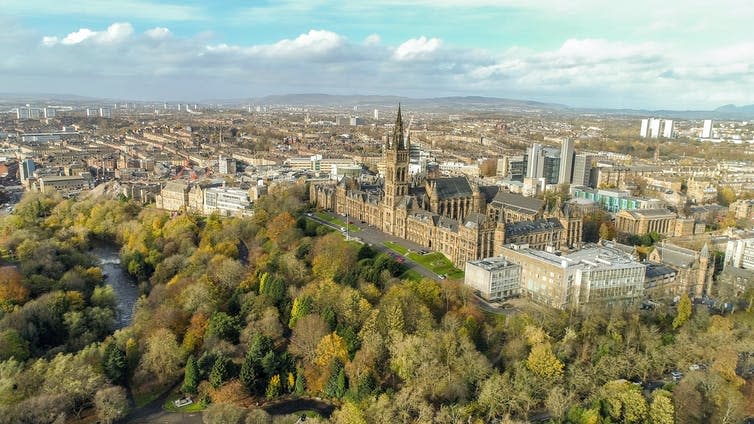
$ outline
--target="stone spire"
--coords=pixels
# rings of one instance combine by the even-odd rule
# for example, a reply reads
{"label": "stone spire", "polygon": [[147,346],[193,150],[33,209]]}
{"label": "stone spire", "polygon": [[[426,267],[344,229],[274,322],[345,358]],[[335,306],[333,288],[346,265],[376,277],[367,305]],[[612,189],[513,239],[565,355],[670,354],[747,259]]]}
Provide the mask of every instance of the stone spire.
{"label": "stone spire", "polygon": [[404,137],[404,130],[400,102],[398,106],[397,116],[394,128],[392,144],[393,149],[397,150],[405,148]]}

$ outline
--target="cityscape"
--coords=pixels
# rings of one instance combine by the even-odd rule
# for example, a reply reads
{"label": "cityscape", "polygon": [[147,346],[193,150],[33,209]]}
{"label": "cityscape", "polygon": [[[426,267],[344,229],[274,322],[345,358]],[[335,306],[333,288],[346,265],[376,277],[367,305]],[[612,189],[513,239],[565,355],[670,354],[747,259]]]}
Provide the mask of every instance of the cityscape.
{"label": "cityscape", "polygon": [[[361,5],[264,4],[246,8],[136,0],[104,8],[96,2],[74,2],[69,9],[8,1],[8,38],[0,41],[7,63],[0,73],[0,181],[0,423],[526,423],[754,423],[754,102],[749,71],[735,72],[750,54],[744,33],[733,30],[735,56],[695,13],[676,11],[675,22],[654,23],[637,36],[635,15],[617,4],[610,21],[625,38],[600,23],[590,36],[581,18],[517,39],[524,23],[559,22],[582,13],[596,16],[584,1],[570,5],[473,2],[456,19],[469,34],[444,26],[461,2]],[[697,46],[712,59],[705,64],[686,51],[684,23],[711,35]],[[316,22],[328,28],[286,32],[270,23],[285,17],[295,26]],[[414,33],[404,21],[426,15]],[[23,76],[18,61],[41,69]],[[496,30],[488,19],[516,20]]]}

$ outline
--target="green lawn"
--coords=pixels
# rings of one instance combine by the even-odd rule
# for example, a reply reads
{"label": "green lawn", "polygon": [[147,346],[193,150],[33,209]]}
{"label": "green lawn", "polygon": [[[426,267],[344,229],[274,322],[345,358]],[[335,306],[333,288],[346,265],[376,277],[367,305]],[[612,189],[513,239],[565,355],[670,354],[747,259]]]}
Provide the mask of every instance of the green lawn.
{"label": "green lawn", "polygon": [[407,255],[409,259],[419,264],[425,268],[439,275],[446,275],[450,279],[459,279],[463,278],[463,271],[454,267],[451,261],[445,257],[441,252],[434,252],[423,255],[415,252],[412,252]]}
{"label": "green lawn", "polygon": [[445,257],[441,252],[434,252],[423,255],[416,252],[408,253],[408,249],[395,242],[388,241],[383,244],[394,252],[407,256],[411,260],[438,275],[446,275],[450,279],[462,279],[464,275],[463,271],[454,267],[451,261]]}
{"label": "green lawn", "polygon": [[423,279],[423,276],[414,270],[410,269],[406,271],[399,277],[404,280],[408,280],[419,281]]}
{"label": "green lawn", "polygon": [[[329,214],[322,212],[315,212],[315,216],[320,219],[339,227],[346,227],[346,222],[338,218],[334,217]],[[349,232],[356,232],[360,231],[360,228],[350,223],[347,227],[348,227]]]}
{"label": "green lawn", "polygon": [[205,407],[200,403],[196,397],[192,397],[193,403],[179,408],[175,406],[173,402],[181,397],[180,393],[172,393],[168,398],[163,405],[163,409],[172,412],[184,412],[189,413],[202,411]]}
{"label": "green lawn", "polygon": [[402,246],[397,243],[389,241],[382,243],[391,250],[392,250],[399,254],[404,255],[408,252],[408,249]]}

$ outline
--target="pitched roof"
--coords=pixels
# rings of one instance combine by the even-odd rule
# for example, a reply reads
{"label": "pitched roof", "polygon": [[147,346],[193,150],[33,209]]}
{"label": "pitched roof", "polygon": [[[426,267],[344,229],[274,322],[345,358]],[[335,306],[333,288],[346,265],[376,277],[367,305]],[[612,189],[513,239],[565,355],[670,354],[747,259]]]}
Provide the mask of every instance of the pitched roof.
{"label": "pitched roof", "polygon": [[563,229],[562,225],[558,219],[552,218],[540,219],[532,221],[523,221],[515,223],[505,224],[505,232],[506,236],[515,236],[539,232],[548,231],[554,229]]}
{"label": "pitched roof", "polygon": [[500,205],[507,209],[512,209],[524,212],[532,213],[532,214],[540,212],[543,208],[545,203],[544,201],[533,197],[529,197],[518,194],[508,192],[500,191],[495,196],[492,203]]}
{"label": "pitched roof", "polygon": [[448,177],[435,179],[432,183],[436,185],[437,194],[439,199],[444,199],[466,197],[472,196],[472,190],[468,180],[464,177]]}

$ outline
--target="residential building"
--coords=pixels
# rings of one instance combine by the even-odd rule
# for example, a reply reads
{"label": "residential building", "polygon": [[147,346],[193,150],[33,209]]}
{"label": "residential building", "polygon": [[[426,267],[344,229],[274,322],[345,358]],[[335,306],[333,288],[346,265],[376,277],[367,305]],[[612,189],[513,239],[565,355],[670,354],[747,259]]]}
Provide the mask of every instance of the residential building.
{"label": "residential building", "polygon": [[736,219],[754,219],[754,200],[750,199],[744,199],[733,202],[729,206],[729,210],[733,212]]}
{"label": "residential building", "polygon": [[181,181],[170,181],[162,189],[159,195],[156,196],[155,202],[157,208],[173,211],[179,211],[188,209],[189,201],[188,196],[190,188],[188,183]]}
{"label": "residential building", "polygon": [[729,240],[726,247],[724,265],[725,269],[729,267],[754,270],[754,238],[746,238],[744,239],[739,239]]}
{"label": "residential building", "polygon": [[704,139],[708,139],[712,138],[713,134],[713,121],[711,120],[704,120],[703,123],[703,128],[701,133],[700,138]]}
{"label": "residential building", "polygon": [[665,121],[664,119],[663,133],[663,137],[666,138],[672,138],[674,134],[673,127],[673,120],[666,119]]}
{"label": "residential building", "polygon": [[465,269],[465,284],[478,291],[480,296],[489,301],[492,301],[516,296],[520,293],[521,271],[521,267],[508,261],[504,258],[500,257],[489,258],[466,262]]}
{"label": "residential building", "polygon": [[642,119],[641,121],[640,136],[642,138],[647,138],[649,133],[649,119]]}
{"label": "residential building", "polygon": [[87,190],[91,188],[89,180],[81,176],[43,176],[37,179],[39,186],[39,191],[44,193],[59,192],[69,194]]}
{"label": "residential building", "polygon": [[571,185],[578,186],[589,186],[592,164],[593,160],[593,156],[586,154],[577,154],[574,159],[573,172],[572,174]]}
{"label": "residential building", "polygon": [[574,140],[570,138],[563,139],[560,153],[559,174],[557,182],[559,184],[571,184],[574,168]]}

